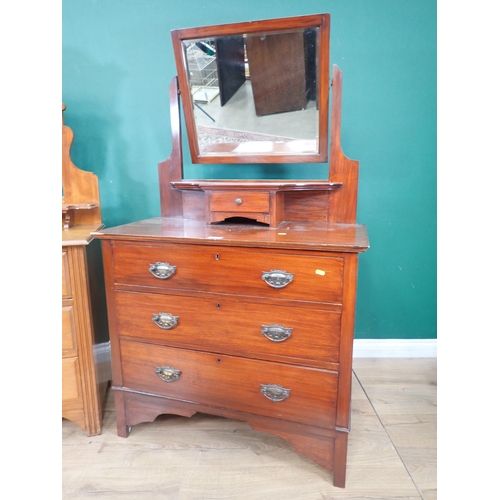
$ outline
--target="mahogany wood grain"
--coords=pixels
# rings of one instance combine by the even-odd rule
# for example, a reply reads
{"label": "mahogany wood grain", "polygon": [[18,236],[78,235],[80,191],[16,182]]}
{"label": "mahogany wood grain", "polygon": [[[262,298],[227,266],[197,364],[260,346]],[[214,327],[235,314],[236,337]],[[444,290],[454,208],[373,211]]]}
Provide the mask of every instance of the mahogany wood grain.
{"label": "mahogany wood grain", "polygon": [[200,191],[181,191],[182,197],[182,207],[183,217],[186,219],[196,219],[205,223],[206,215],[206,208],[205,210],[206,198],[205,193]]}
{"label": "mahogany wood grain", "polygon": [[[268,300],[260,303],[225,295],[205,296],[160,295],[148,293],[138,293],[116,292],[115,297],[118,332],[121,338],[126,337],[158,344],[233,355],[250,356],[256,359],[271,360],[316,367],[338,369],[341,313],[337,311],[302,308]],[[275,324],[292,329],[290,337],[280,342],[269,340],[262,332],[262,326]],[[170,329],[162,329],[153,322],[153,316],[162,312],[178,317],[178,323]]]}
{"label": "mahogany wood grain", "polygon": [[172,134],[172,148],[170,157],[158,164],[160,193],[161,216],[177,216],[182,214],[182,193],[177,190],[172,188],[170,182],[182,179],[183,175],[183,168],[180,119],[179,106],[179,95],[177,77],[173,77],[169,87],[170,103],[170,119]]}
{"label": "mahogany wood grain", "polygon": [[284,194],[284,209],[283,220],[287,221],[306,222],[327,222],[329,197],[329,193],[320,191],[310,192],[298,192],[288,192]]}
{"label": "mahogany wood grain", "polygon": [[[122,385],[122,372],[121,368],[122,364],[119,347],[119,333],[117,321],[116,301],[114,295],[114,282],[115,284],[112,243],[106,240],[102,242],[102,251],[105,279],[106,296],[107,298],[106,302],[108,315],[108,323],[110,340],[111,346],[117,346],[112,350],[111,363],[113,384],[116,386]],[[117,412],[118,415],[118,407]]]}
{"label": "mahogany wood grain", "polygon": [[348,436],[348,432],[339,432],[336,436],[334,443],[333,471],[334,475],[334,485],[341,488],[345,488],[346,480],[346,466],[347,458]]}
{"label": "mahogany wood grain", "polygon": [[269,222],[270,227],[275,227],[279,226],[284,219],[284,202],[285,192],[270,192],[270,206],[269,215],[270,219]]}
{"label": "mahogany wood grain", "polygon": [[268,192],[230,191],[232,192],[222,191],[224,192],[215,191],[208,194],[209,204],[209,211],[229,212],[230,211],[236,214],[248,212],[268,212],[270,203]]}
{"label": "mahogany wood grain", "polygon": [[270,192],[234,191],[211,191],[207,193],[207,223],[220,222],[232,217],[239,216],[244,216],[263,223],[270,223],[270,213],[271,209],[270,196]]}
{"label": "mahogany wood grain", "polygon": [[314,192],[321,191],[329,191],[338,189],[342,186],[342,182],[330,182],[326,180],[223,180],[216,180],[185,179],[177,181],[171,181],[171,185],[177,189],[188,190],[217,191],[241,191],[245,190],[256,191],[276,191],[274,192],[291,191],[295,192],[308,191]]}
{"label": "mahogany wood grain", "polygon": [[322,255],[338,252],[342,253],[351,252],[357,253],[365,251],[369,246],[368,236],[365,225],[355,224],[339,224],[296,222],[284,222],[275,228],[265,228],[253,225],[236,224],[218,225],[207,225],[202,221],[174,217],[168,218],[158,217],[94,232],[94,236],[100,239],[110,239],[116,241],[133,241],[140,244],[165,243],[169,242],[193,244],[197,246],[212,245],[216,242],[217,246],[268,248],[273,248],[282,250],[318,252]]}
{"label": "mahogany wood grain", "polygon": [[[113,250],[113,259],[115,284],[134,284],[148,287],[235,294],[249,296],[259,296],[277,299],[301,300],[340,304],[342,296],[342,277],[343,259],[339,257],[309,255],[305,253],[289,254],[271,250],[266,250],[221,248],[217,246],[195,246],[166,244],[154,246],[131,245],[115,243]],[[262,273],[278,269],[294,275],[292,281],[283,288],[273,288],[262,279]],[[175,272],[167,279],[158,279],[149,270],[151,265],[159,262],[167,263],[171,266],[177,266]]]}
{"label": "mahogany wood grain", "polygon": [[328,216],[329,222],[356,223],[357,205],[358,181],[359,161],[347,158],[342,152],[340,135],[341,129],[342,76],[342,74],[337,66],[333,67],[332,119],[330,131],[331,136],[330,143],[330,167],[329,180],[332,182],[342,182],[342,188],[335,192],[330,193],[330,202]]}
{"label": "mahogany wood grain", "polygon": [[[313,423],[318,426],[331,429],[335,428],[335,402],[337,394],[337,372],[328,371],[210,353],[164,347],[121,340],[120,347],[123,364],[123,386],[142,392],[156,394],[183,401],[188,401],[309,424]],[[289,398],[276,402],[268,400],[260,391],[262,384],[278,384],[290,390]],[[179,378],[172,382],[164,382],[155,373],[156,367],[169,366],[181,371]]]}
{"label": "mahogany wood grain", "polygon": [[342,320],[341,328],[342,332],[340,350],[340,365],[339,384],[340,388],[338,402],[337,427],[346,429],[350,428],[351,393],[352,379],[352,359],[354,332],[356,293],[357,272],[358,266],[358,254],[354,254],[345,256],[344,281],[344,290]]}

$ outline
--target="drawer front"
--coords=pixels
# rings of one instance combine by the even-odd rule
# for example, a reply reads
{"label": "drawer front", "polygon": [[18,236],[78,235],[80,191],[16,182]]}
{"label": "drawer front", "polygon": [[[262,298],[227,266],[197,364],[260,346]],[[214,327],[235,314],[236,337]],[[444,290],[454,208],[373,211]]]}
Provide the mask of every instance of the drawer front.
{"label": "drawer front", "polygon": [[232,212],[235,214],[241,213],[264,212],[269,212],[269,193],[262,193],[244,191],[240,192],[211,192],[209,200],[209,209],[213,212]]}
{"label": "drawer front", "polygon": [[73,357],[71,358],[66,358],[62,359],[62,401],[74,400],[80,398],[79,381],[79,372],[78,357]]}
{"label": "drawer front", "polygon": [[71,300],[63,301],[62,308],[62,351],[77,351],[76,336],[76,329],[73,304]]}
{"label": "drawer front", "polygon": [[[274,251],[253,251],[246,249],[210,246],[170,245],[148,247],[116,244],[113,251],[115,283],[156,287],[175,290],[206,291],[217,293],[223,293],[340,304],[342,299],[343,277],[343,259],[339,257],[323,257],[299,254],[285,254]],[[283,271],[291,281],[278,288],[270,285],[263,278],[264,274],[281,275]],[[149,268],[154,265],[153,272],[158,273],[161,268],[165,268],[167,264],[172,274],[164,280],[154,276]],[[272,277],[267,281],[273,281]]]}
{"label": "drawer front", "polygon": [[258,303],[221,296],[203,298],[141,293],[115,292],[118,330],[120,335],[176,346],[223,353],[250,356],[285,356],[306,363],[311,360],[327,363],[339,362],[340,313],[335,311],[313,310],[295,307],[265,303]]}
{"label": "drawer front", "polygon": [[68,251],[62,251],[62,298],[70,298],[72,294],[71,290],[70,277],[69,266]]}
{"label": "drawer front", "polygon": [[[293,366],[284,364],[259,361],[221,355],[210,354],[125,341],[121,341],[122,370],[124,387],[139,391],[156,394],[172,398],[204,404],[329,428],[335,428],[335,405],[337,393],[337,373]],[[164,367],[170,367],[180,372],[177,378],[170,382],[163,381],[156,373],[157,369],[168,370]],[[261,392],[267,386],[267,392],[276,394],[277,399],[285,398],[285,390],[290,390],[288,395],[284,400],[272,401]],[[273,389],[270,384],[282,387]]]}

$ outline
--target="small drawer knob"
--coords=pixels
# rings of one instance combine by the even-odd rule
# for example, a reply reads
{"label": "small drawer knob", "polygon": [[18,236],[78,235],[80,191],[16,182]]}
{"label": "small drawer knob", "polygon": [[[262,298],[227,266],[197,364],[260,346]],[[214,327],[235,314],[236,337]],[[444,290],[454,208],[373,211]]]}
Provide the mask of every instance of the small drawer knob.
{"label": "small drawer knob", "polygon": [[241,198],[237,198],[236,197],[235,202],[237,205],[241,205],[243,201],[242,200]]}

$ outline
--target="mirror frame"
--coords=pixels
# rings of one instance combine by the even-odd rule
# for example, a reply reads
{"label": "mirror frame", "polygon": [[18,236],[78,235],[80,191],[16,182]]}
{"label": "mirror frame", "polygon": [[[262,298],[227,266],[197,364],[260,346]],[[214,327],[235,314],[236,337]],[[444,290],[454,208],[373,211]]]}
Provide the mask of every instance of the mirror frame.
{"label": "mirror frame", "polygon": [[[328,158],[328,103],[330,82],[329,75],[330,14],[320,14],[218,25],[193,28],[176,29],[171,32],[179,86],[192,162],[196,164],[233,163],[307,163],[326,162]],[[183,48],[183,42],[195,39],[248,34],[267,33],[275,34],[280,32],[307,28],[319,28],[317,52],[317,82],[318,86],[317,95],[318,119],[318,151],[314,153],[280,153],[272,154],[250,153],[246,154],[230,153],[200,153],[194,113],[194,106],[189,84],[187,65]]]}

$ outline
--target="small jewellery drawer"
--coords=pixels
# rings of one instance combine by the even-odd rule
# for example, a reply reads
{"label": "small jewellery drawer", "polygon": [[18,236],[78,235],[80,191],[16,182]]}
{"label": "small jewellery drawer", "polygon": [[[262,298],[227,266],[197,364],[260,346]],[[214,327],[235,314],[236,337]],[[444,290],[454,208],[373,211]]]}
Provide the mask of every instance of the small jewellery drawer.
{"label": "small jewellery drawer", "polygon": [[190,297],[143,293],[117,292],[115,295],[118,332],[121,337],[130,337],[175,346],[223,353],[265,358],[294,358],[289,362],[323,366],[338,362],[341,312],[281,306],[277,300],[257,303],[221,296]]}
{"label": "small jewellery drawer", "polygon": [[335,408],[337,392],[337,372],[298,367],[284,364],[259,361],[228,356],[155,346],[122,340],[120,344],[122,364],[123,387],[138,391],[165,396],[171,398],[272,417],[328,428],[335,428]]}
{"label": "small jewellery drawer", "polygon": [[251,192],[247,191],[237,192],[232,191],[230,192],[225,191],[221,192],[215,192],[209,193],[209,210],[212,212],[232,212],[236,214],[241,213],[269,212],[269,193],[265,192]]}
{"label": "small jewellery drawer", "polygon": [[343,279],[343,258],[301,254],[281,253],[277,251],[216,246],[169,244],[148,247],[122,244],[114,244],[113,251],[115,284],[148,286],[176,290],[205,291],[210,292],[340,304],[342,299]]}

